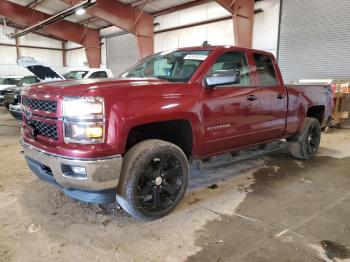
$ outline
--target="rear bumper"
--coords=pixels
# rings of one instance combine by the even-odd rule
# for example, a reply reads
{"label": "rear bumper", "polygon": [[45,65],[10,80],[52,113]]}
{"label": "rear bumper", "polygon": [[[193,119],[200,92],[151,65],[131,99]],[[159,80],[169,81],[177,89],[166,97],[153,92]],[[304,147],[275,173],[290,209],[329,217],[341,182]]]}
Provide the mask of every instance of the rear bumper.
{"label": "rear bumper", "polygon": [[[60,156],[49,153],[32,146],[22,141],[22,145],[27,163],[31,170],[41,179],[52,184],[63,191],[67,195],[86,202],[95,203],[110,203],[115,201],[116,192],[122,165],[122,157],[118,155],[110,157],[95,159],[77,159]],[[86,175],[82,176],[78,176],[75,174],[67,171],[67,167],[73,167],[71,166],[85,168]]]}

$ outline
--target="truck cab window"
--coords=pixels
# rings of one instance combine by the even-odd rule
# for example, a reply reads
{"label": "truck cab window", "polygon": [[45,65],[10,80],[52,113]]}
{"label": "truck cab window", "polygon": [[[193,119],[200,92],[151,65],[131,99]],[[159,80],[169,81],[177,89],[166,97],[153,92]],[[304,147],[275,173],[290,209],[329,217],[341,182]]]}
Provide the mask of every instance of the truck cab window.
{"label": "truck cab window", "polygon": [[250,71],[245,53],[246,52],[228,52],[219,57],[213,65],[209,71],[207,76],[213,76],[220,71],[230,71],[235,72],[240,75],[240,82],[236,84],[232,84],[235,86],[250,86],[251,84]]}
{"label": "truck cab window", "polygon": [[257,77],[260,85],[263,86],[273,86],[277,85],[277,81],[276,74],[275,72],[273,63],[271,58],[265,55],[261,54],[253,54],[253,55],[257,70]]}

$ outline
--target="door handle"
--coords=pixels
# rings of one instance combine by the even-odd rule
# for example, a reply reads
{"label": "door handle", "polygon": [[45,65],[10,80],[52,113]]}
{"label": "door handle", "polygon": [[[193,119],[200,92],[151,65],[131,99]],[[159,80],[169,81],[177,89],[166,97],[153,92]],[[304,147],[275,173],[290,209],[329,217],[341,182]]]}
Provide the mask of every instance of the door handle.
{"label": "door handle", "polygon": [[279,99],[283,99],[284,97],[284,95],[282,94],[278,94],[277,97]]}
{"label": "door handle", "polygon": [[249,95],[247,98],[248,101],[254,101],[258,99],[257,97],[253,95]]}

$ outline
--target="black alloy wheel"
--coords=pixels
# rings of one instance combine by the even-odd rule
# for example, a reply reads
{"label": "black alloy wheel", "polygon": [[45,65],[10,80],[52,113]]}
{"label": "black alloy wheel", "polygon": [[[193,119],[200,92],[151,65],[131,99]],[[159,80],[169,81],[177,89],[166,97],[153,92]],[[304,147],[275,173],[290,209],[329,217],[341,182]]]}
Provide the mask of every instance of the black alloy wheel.
{"label": "black alloy wheel", "polygon": [[180,193],[181,187],[184,182],[183,171],[179,160],[174,155],[166,154],[161,154],[154,158],[148,163],[145,166],[138,179],[137,184],[136,196],[138,204],[147,211],[152,212],[158,212],[167,209],[174,201]]}
{"label": "black alloy wheel", "polygon": [[321,129],[319,121],[316,118],[306,117],[302,127],[298,135],[291,138],[287,139],[289,145],[289,149],[292,156],[299,159],[309,160],[314,158],[319,148],[321,139]]}
{"label": "black alloy wheel", "polygon": [[317,129],[314,125],[310,127],[308,131],[308,135],[306,140],[305,143],[305,148],[307,152],[308,155],[314,155],[317,151],[319,147],[320,141],[320,132],[318,128]]}
{"label": "black alloy wheel", "polygon": [[176,145],[165,141],[154,139],[149,139],[141,142],[133,146],[125,155],[123,159],[123,165],[120,180],[118,185],[116,198],[120,206],[127,212],[137,219],[144,221],[151,221],[162,217],[170,213],[177,205],[181,200],[186,190],[188,182],[189,166],[187,158],[183,151]]}

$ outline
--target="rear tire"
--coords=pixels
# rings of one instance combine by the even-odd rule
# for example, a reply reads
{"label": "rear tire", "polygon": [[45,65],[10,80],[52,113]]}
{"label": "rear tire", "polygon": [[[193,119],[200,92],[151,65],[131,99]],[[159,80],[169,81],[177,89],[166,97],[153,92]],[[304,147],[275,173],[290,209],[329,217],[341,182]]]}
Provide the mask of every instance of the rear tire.
{"label": "rear tire", "polygon": [[292,138],[286,141],[288,141],[289,150],[292,156],[296,158],[306,160],[313,159],[318,151],[321,139],[321,129],[320,124],[317,119],[308,117],[306,117],[300,132],[298,136]]}
{"label": "rear tire", "polygon": [[177,146],[171,143],[160,140],[153,139],[143,141],[132,147],[125,155],[122,168],[121,179],[118,185],[117,196],[117,201],[122,208],[128,213],[139,220],[150,221],[163,217],[170,213],[177,205],[181,200],[186,190],[188,182],[189,165],[186,157],[183,151]]}

